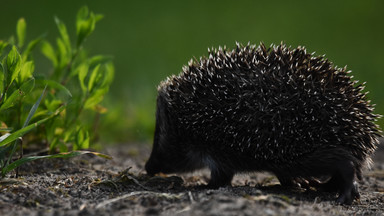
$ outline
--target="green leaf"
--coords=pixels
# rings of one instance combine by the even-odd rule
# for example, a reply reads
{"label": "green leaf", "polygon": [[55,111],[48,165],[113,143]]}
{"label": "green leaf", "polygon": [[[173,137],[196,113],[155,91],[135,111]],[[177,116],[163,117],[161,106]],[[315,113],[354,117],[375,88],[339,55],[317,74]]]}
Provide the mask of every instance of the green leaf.
{"label": "green leaf", "polygon": [[23,125],[23,128],[27,126],[28,125],[31,118],[32,118],[36,111],[45,93],[46,89],[46,87],[45,87],[42,93],[38,99],[32,107]]}
{"label": "green leaf", "polygon": [[18,47],[21,48],[24,44],[26,33],[26,23],[24,18],[20,18],[17,23],[17,29],[16,27],[18,42]]}
{"label": "green leaf", "polygon": [[46,129],[46,138],[47,140],[50,145],[50,150],[54,150],[53,149],[60,139],[61,141],[62,139],[62,133],[64,132],[63,128],[61,128],[63,125],[62,118],[55,118],[46,123],[45,127]]}
{"label": "green leaf", "polygon": [[65,44],[62,39],[58,38],[57,39],[57,43],[59,58],[59,68],[62,68],[66,66],[69,62],[70,57],[67,49]]}
{"label": "green leaf", "polygon": [[[83,20],[87,19],[89,12],[88,7],[86,6],[84,6],[80,8],[77,14],[77,22]],[[78,31],[79,31],[78,27],[77,30]]]}
{"label": "green leaf", "polygon": [[51,140],[48,139],[49,142],[50,140],[49,144],[50,142],[49,151],[50,152],[54,152],[52,151],[56,148],[57,144],[59,141],[57,137],[55,137]]}
{"label": "green leaf", "polygon": [[57,145],[59,146],[59,151],[62,152],[67,152],[68,150],[68,148],[65,144],[65,143],[59,140],[58,141]]}
{"label": "green leaf", "polygon": [[26,79],[32,77],[33,72],[35,67],[33,61],[29,61],[25,62],[22,66],[21,71],[20,70],[18,81],[19,83],[23,83]]}
{"label": "green leaf", "polygon": [[45,35],[43,35],[38,38],[28,43],[27,47],[21,55],[22,55],[22,59],[24,63],[27,59],[32,50],[33,50],[40,41],[42,41],[43,37],[45,37]]}
{"label": "green leaf", "polygon": [[9,37],[8,42],[10,45],[15,45],[16,43],[16,41],[14,40],[16,40],[14,36],[13,35]]}
{"label": "green leaf", "polygon": [[76,68],[75,72],[76,71],[78,71],[77,74],[78,72],[78,77],[80,84],[81,88],[83,91],[84,94],[87,90],[87,87],[85,85],[85,79],[88,73],[89,68],[88,64],[84,63],[80,65]]}
{"label": "green leaf", "polygon": [[17,50],[16,46],[13,46],[11,51],[8,53],[7,60],[7,67],[6,80],[8,87],[18,75],[20,71],[21,67],[21,57],[18,51]]}
{"label": "green leaf", "polygon": [[88,25],[87,18],[89,13],[88,8],[87,6],[83,6],[78,12],[76,22],[77,41],[77,47],[80,47],[83,41],[87,35],[87,31]]}
{"label": "green leaf", "polygon": [[[21,134],[20,137],[15,137],[15,134],[18,135],[17,131],[14,133],[13,133],[10,135],[5,139],[0,142],[0,147],[2,142],[3,143],[4,142],[5,143],[7,139],[11,137],[15,138],[16,140],[13,144],[10,145],[11,149],[9,154],[8,159],[5,164],[3,169],[1,170],[2,176],[6,176],[5,175],[7,172],[7,170],[6,170],[10,163],[11,159],[12,159],[18,145],[19,145]],[[41,101],[46,89],[46,86],[39,98],[32,107],[23,125],[21,130],[22,130],[29,127],[30,126],[27,126],[30,120],[36,111]],[[37,127],[37,123],[31,125],[33,130],[34,127]]]}
{"label": "green leaf", "polygon": [[24,83],[23,84],[20,88],[20,89],[14,91],[10,96],[6,98],[3,104],[1,105],[0,110],[1,111],[2,111],[11,107],[15,105],[16,102],[30,92],[34,87],[35,81],[34,79],[30,79],[30,80]]}
{"label": "green leaf", "polygon": [[65,152],[52,155],[36,156],[25,157],[18,160],[10,164],[6,167],[4,169],[3,173],[5,174],[16,168],[21,165],[34,160],[41,159],[60,158],[69,158],[74,157],[85,154],[91,154],[104,158],[108,159],[112,159],[113,158],[108,155],[96,152],[86,151],[74,151],[72,152]]}
{"label": "green leaf", "polygon": [[102,19],[103,15],[96,15],[92,12],[89,13],[88,7],[84,6],[79,11],[77,15],[76,25],[77,35],[77,47],[80,47],[86,38],[94,31],[96,22]]}
{"label": "green leaf", "polygon": [[109,87],[113,80],[114,76],[114,67],[112,63],[110,62],[106,64],[101,68],[100,68],[94,82],[93,88],[89,91],[92,93],[95,89],[103,89],[105,88],[107,92],[109,88]]}
{"label": "green leaf", "polygon": [[81,147],[82,149],[86,149],[90,147],[89,146],[90,141],[89,132],[87,131],[85,131],[84,136],[83,143],[82,141]]}
{"label": "green leaf", "polygon": [[104,15],[100,14],[96,14],[94,15],[95,17],[95,21],[97,22],[104,18]]}
{"label": "green leaf", "polygon": [[0,40],[0,57],[1,55],[1,54],[4,48],[7,47],[8,43],[4,41]]}
{"label": "green leaf", "polygon": [[89,143],[90,139],[88,131],[87,132],[84,128],[80,127],[76,134],[76,146],[73,147],[76,147],[75,150],[80,149],[84,149],[89,148]]}
{"label": "green leaf", "polygon": [[55,110],[63,104],[63,101],[62,100],[54,99],[50,101],[45,100],[44,103],[46,107],[46,110],[42,111],[41,111],[37,114],[42,115],[46,115],[50,110],[50,112]]}
{"label": "green leaf", "polygon": [[93,70],[89,79],[88,86],[88,91],[90,92],[92,91],[97,78],[99,75],[100,64],[96,66]]}
{"label": "green leaf", "polygon": [[[13,129],[14,128],[0,128],[0,132],[11,132]],[[0,137],[0,142],[2,140]]]}
{"label": "green leaf", "polygon": [[10,134],[11,133],[7,133],[3,135],[0,137],[0,142],[7,138]]}
{"label": "green leaf", "polygon": [[114,76],[114,70],[115,72],[114,66],[112,62],[108,62],[110,63],[105,64],[105,72],[103,78],[104,78],[102,84],[101,83],[101,88],[109,88],[109,85],[113,82]]}
{"label": "green leaf", "polygon": [[72,97],[72,95],[70,91],[63,85],[53,80],[38,80],[37,82],[40,84],[49,86],[49,87],[62,91],[67,95],[70,97]]}
{"label": "green leaf", "polygon": [[55,21],[60,33],[62,39],[64,44],[65,44],[66,48],[66,50],[69,52],[67,53],[71,53],[71,46],[70,39],[68,35],[66,26],[65,25],[61,20],[56,17],[55,16]]}
{"label": "green leaf", "polygon": [[25,127],[14,132],[9,136],[7,138],[0,142],[0,146],[3,146],[12,142],[21,137],[28,132],[33,129],[34,129],[43,123],[54,117],[64,110],[65,106],[63,106],[58,109],[54,113],[47,117],[36,122]]}
{"label": "green leaf", "polygon": [[72,135],[78,131],[76,129],[78,128],[72,127],[71,128],[67,128],[69,129],[65,131],[63,135],[63,141],[66,142],[70,142],[73,138],[74,136]]}
{"label": "green leaf", "polygon": [[89,65],[90,67],[94,67],[99,64],[104,64],[109,62],[113,59],[112,58],[111,56],[97,55],[98,56],[93,56],[89,61]]}
{"label": "green leaf", "polygon": [[94,109],[96,105],[102,101],[103,100],[103,96],[108,92],[108,89],[98,89],[100,90],[96,90],[86,101],[84,105],[84,108],[87,109]]}
{"label": "green leaf", "polygon": [[3,92],[2,92],[4,89],[4,72],[5,74],[4,68],[1,62],[0,63],[0,97],[1,99],[1,94],[3,94]]}
{"label": "green leaf", "polygon": [[[0,163],[5,160],[5,159],[10,151],[12,150],[13,146],[9,145],[7,146],[1,146],[0,149]],[[0,136],[0,141],[8,135],[8,133],[6,134],[1,137]]]}
{"label": "green leaf", "polygon": [[49,42],[45,41],[43,41],[41,47],[41,52],[52,62],[54,67],[57,68],[58,62],[58,60],[54,50],[52,46]]}

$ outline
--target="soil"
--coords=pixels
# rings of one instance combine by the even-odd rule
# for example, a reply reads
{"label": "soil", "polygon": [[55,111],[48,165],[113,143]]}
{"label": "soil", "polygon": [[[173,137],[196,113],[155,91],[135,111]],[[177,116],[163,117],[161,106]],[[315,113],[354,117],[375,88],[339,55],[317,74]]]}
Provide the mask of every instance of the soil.
{"label": "soil", "polygon": [[70,159],[56,159],[35,161],[22,166],[19,171],[20,177],[2,179],[0,183],[0,215],[222,215],[332,215],[384,215],[384,141],[373,157],[375,163],[372,169],[364,172],[363,180],[359,182],[361,198],[350,205],[339,205],[335,203],[336,194],[302,189],[285,189],[280,186],[276,178],[266,173],[256,173],[237,175],[232,182],[233,186],[213,190],[202,187],[210,179],[207,170],[182,175],[156,176],[151,178],[145,175],[144,164],[150,153],[150,145],[123,145],[111,146],[102,151],[114,158],[109,160],[92,155],[83,155],[79,157]]}

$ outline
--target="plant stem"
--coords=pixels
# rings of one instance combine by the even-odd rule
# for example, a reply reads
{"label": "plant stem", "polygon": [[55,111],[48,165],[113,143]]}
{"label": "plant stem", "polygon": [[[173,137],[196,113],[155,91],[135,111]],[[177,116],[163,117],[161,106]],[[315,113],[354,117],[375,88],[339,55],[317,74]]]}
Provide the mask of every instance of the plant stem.
{"label": "plant stem", "polygon": [[[5,168],[9,165],[12,158],[16,150],[18,143],[19,142],[21,138],[17,139],[12,145],[12,148],[9,156],[7,161],[4,166],[4,168]],[[5,170],[6,169],[2,169],[2,176],[4,177],[6,173],[5,174]]]}
{"label": "plant stem", "polygon": [[92,141],[94,141],[98,140],[99,136],[98,138],[98,134],[97,131],[99,126],[100,120],[100,114],[98,111],[95,115],[95,117],[93,127],[93,134]]}
{"label": "plant stem", "polygon": [[[19,159],[23,158],[23,142],[20,138],[21,142],[20,140],[20,152]],[[19,167],[17,167],[16,170],[16,178],[20,177],[19,176]]]}
{"label": "plant stem", "polygon": [[0,103],[1,103],[4,97],[4,96],[8,90],[9,86],[10,85],[6,86],[3,92],[0,97]]}
{"label": "plant stem", "polygon": [[78,55],[80,51],[80,47],[79,49],[76,49],[73,54],[70,61],[68,63],[66,68],[67,72],[67,75],[66,78],[60,83],[64,85],[69,81],[69,75],[71,71],[73,63]]}

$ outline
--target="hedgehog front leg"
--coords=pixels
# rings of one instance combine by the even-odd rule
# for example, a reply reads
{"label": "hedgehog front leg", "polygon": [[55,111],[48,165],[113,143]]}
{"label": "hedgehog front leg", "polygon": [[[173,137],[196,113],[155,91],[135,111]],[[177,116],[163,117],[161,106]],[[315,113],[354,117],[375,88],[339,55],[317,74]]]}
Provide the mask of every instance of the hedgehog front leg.
{"label": "hedgehog front leg", "polygon": [[288,177],[283,175],[277,174],[275,174],[279,181],[282,187],[288,187],[286,188],[293,187],[297,186],[297,185],[292,177]]}
{"label": "hedgehog front leg", "polygon": [[234,174],[232,171],[226,171],[218,169],[214,170],[211,170],[211,178],[207,186],[209,187],[207,188],[211,188],[215,189],[220,187],[231,186],[231,182],[233,178]]}
{"label": "hedgehog front leg", "polygon": [[219,165],[214,161],[210,159],[206,161],[209,168],[211,171],[211,178],[207,186],[208,188],[212,188],[215,189],[220,187],[229,186],[231,185],[231,182],[234,175],[234,172],[230,169],[226,169],[221,166],[217,166]]}

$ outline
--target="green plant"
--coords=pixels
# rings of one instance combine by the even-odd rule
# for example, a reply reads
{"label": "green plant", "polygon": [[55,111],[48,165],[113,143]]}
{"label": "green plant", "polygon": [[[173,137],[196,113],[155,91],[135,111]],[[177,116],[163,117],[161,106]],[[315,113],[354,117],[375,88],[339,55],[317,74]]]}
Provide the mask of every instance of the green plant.
{"label": "green plant", "polygon": [[[12,37],[7,41],[0,41],[0,58],[2,58],[0,65],[0,132],[5,134],[0,137],[0,165],[2,178],[8,172],[26,162],[43,158],[68,157],[91,152],[87,151],[75,151],[81,149],[89,148],[90,143],[96,139],[96,132],[99,116],[107,110],[99,104],[108,91],[113,79],[114,67],[110,57],[102,56],[87,57],[86,53],[82,47],[88,36],[94,31],[96,23],[103,17],[89,11],[87,7],[82,7],[77,14],[76,26],[77,38],[76,45],[73,46],[64,23],[56,17],[55,19],[60,35],[56,40],[56,48],[42,36],[30,42],[24,47],[26,32],[26,23],[23,18],[19,19],[16,29],[17,41]],[[22,153],[23,146],[31,142],[46,145],[51,154],[58,151],[62,153],[43,156],[23,157],[13,161],[15,152],[19,146]],[[51,73],[34,75],[35,63],[31,52],[40,44],[42,54],[52,62],[53,68]],[[106,156],[101,154],[92,152],[97,155]],[[73,152],[66,152],[73,149]]]}

